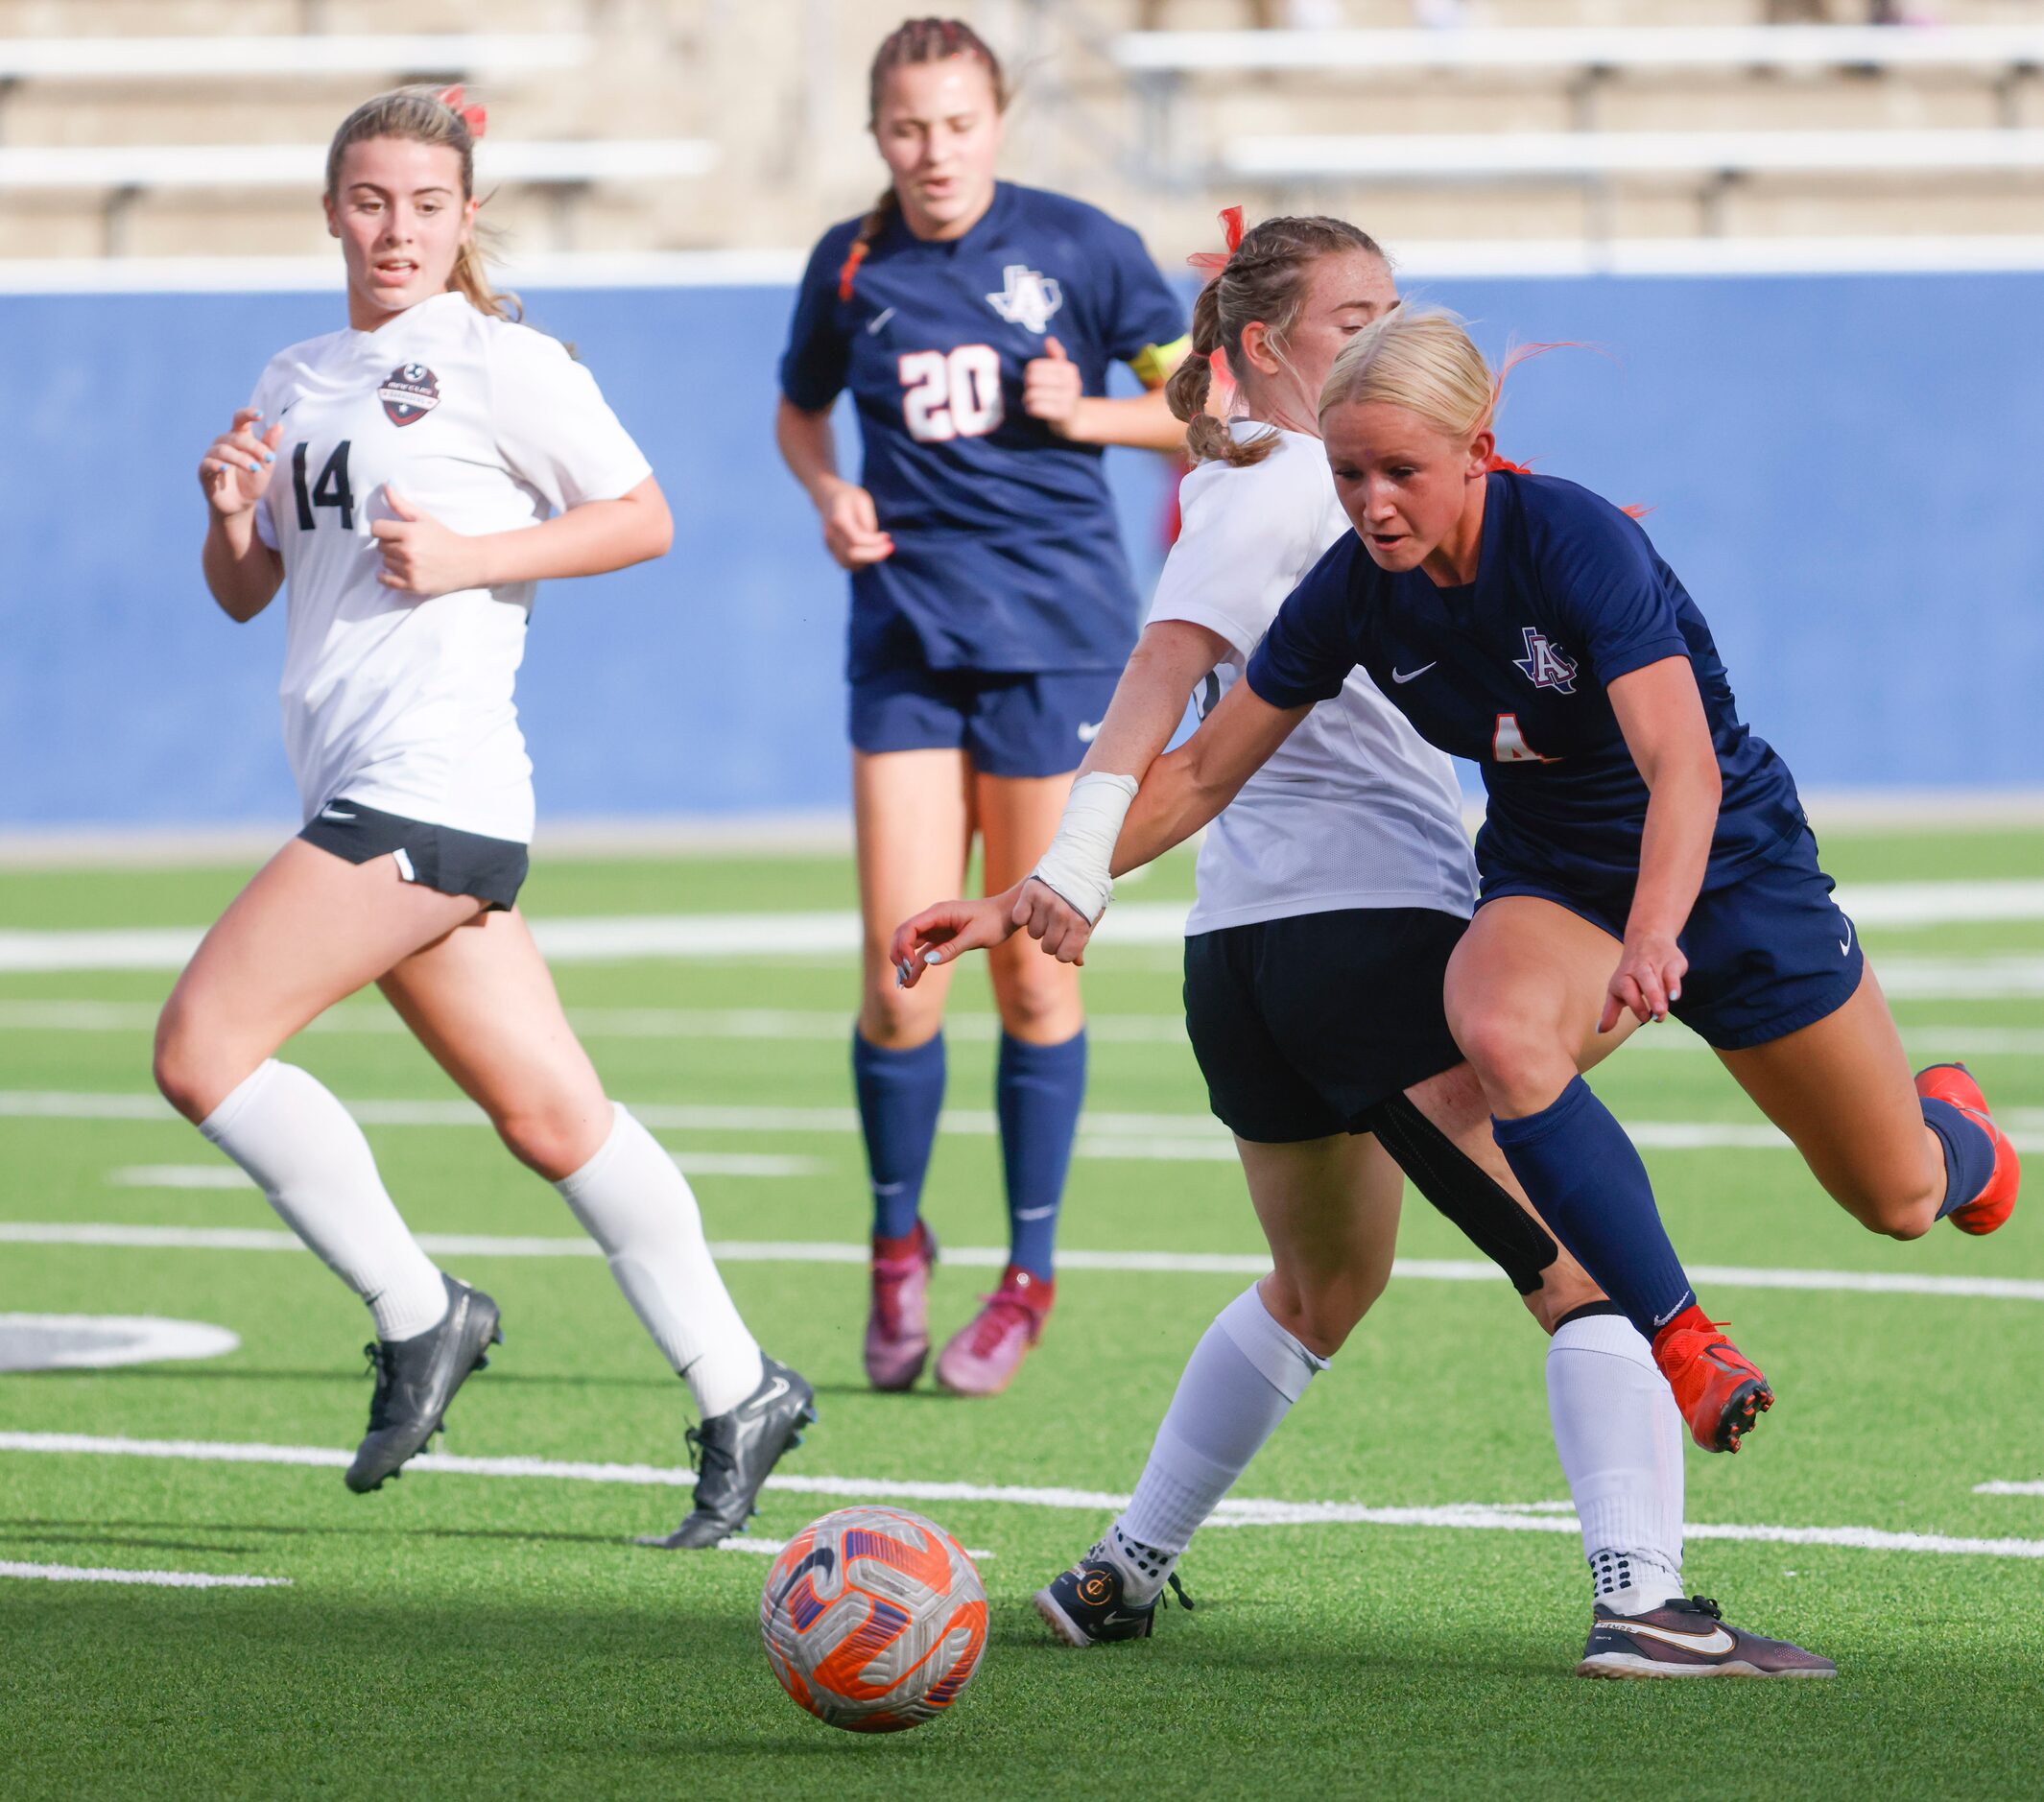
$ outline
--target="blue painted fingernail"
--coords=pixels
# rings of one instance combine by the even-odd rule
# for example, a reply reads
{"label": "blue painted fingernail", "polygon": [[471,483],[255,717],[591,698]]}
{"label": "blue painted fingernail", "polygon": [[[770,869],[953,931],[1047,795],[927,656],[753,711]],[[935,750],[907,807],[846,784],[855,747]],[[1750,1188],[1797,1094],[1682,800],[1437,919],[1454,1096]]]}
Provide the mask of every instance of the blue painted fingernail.
{"label": "blue painted fingernail", "polygon": [[905,986],[908,981],[909,971],[909,965],[904,962],[896,966],[895,972],[897,986]]}

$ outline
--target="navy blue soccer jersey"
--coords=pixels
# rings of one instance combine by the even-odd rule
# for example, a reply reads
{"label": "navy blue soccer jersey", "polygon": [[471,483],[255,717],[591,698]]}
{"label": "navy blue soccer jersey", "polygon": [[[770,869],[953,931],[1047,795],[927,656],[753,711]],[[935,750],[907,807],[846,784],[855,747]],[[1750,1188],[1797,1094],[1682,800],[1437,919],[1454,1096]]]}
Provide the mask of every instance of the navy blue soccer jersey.
{"label": "navy blue soccer jersey", "polygon": [[1723,775],[1723,797],[1703,889],[1710,890],[1794,849],[1806,823],[1786,764],[1740,720],[1727,676],[1701,613],[1636,521],[1587,489],[1559,478],[1497,472],[1488,476],[1477,579],[1463,587],[1438,588],[1419,570],[1395,575],[1379,569],[1354,533],[1333,546],[1286,601],[1248,665],[1246,679],[1269,704],[1287,709],[1330,698],[1358,663],[1433,745],[1481,765],[1490,803],[1476,852],[1486,890],[1515,878],[1604,894],[1636,881],[1649,792],[1628,748],[1606,692],[1608,683],[1659,660],[1686,655],[1695,674]]}
{"label": "navy blue soccer jersey", "polygon": [[781,368],[782,391],[797,409],[821,412],[847,387],[856,405],[864,453],[863,481],[895,547],[890,558],[854,572],[850,674],[856,679],[908,664],[1003,672],[1121,669],[1137,634],[1137,601],[1102,469],[1102,449],[1067,442],[1023,411],[1024,369],[1054,335],[1081,370],[1086,394],[1104,394],[1109,365],[1123,361],[1153,380],[1184,329],[1184,310],[1133,232],[1088,204],[1044,191],[999,183],[987,213],[956,242],[918,241],[897,214],[889,221],[842,298],[841,277],[859,222],[837,225],[816,246],[799,289]]}

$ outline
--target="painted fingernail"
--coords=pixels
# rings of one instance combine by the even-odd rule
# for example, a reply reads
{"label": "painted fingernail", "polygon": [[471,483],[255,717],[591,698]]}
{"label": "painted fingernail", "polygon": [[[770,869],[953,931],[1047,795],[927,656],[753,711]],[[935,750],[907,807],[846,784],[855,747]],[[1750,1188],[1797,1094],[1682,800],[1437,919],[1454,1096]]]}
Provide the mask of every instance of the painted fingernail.
{"label": "painted fingernail", "polygon": [[265,452],[263,462],[266,465],[274,463],[275,459],[273,453]]}
{"label": "painted fingernail", "polygon": [[934,950],[926,955],[925,962],[930,965],[936,965],[943,960],[944,954],[939,950]]}

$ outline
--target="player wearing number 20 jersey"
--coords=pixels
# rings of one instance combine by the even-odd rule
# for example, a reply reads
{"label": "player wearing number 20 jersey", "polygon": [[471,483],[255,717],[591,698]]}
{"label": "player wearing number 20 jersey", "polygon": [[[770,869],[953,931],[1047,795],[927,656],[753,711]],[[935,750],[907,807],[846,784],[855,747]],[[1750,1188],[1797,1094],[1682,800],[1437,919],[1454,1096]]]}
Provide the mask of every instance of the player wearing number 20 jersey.
{"label": "player wearing number 20 jersey", "polygon": [[[941,980],[912,995],[896,985],[885,947],[898,918],[959,886],[976,834],[991,892],[1039,857],[1136,634],[1137,602],[1101,464],[1106,443],[1181,451],[1184,436],[1158,393],[1108,398],[1107,371],[1120,361],[1154,391],[1182,349],[1184,311],[1131,230],[1074,199],[995,180],[1006,92],[998,59],[962,20],[908,20],[880,44],[869,74],[870,127],[891,179],[872,210],[823,234],[803,275],[780,368],[779,446],[821,516],[826,546],[851,576],[849,718],[864,932],[863,997],[852,1057],[875,1204],[873,1291],[865,1362],[874,1386],[891,1390],[914,1384],[929,1352],[923,1292],[934,1250],[918,1204],[945,1085]],[[938,1357],[938,1377],[956,1393],[986,1394],[1005,1387],[1047,1315],[1053,1291],[1053,1237],[1085,1078],[1083,1015],[1072,972],[1000,954],[989,970],[1004,1030],[995,1077],[1010,1228],[1010,1266],[986,1311]],[[830,410],[847,390],[857,415],[864,466],[856,484],[839,476]]]}
{"label": "player wearing number 20 jersey", "polygon": [[534,791],[512,696],[536,584],[525,581],[435,596],[429,605],[384,583],[373,522],[396,518],[388,491],[463,535],[515,531],[584,503],[625,496],[652,472],[589,375],[556,340],[445,293],[421,302],[373,332],[346,329],[287,348],[270,362],[250,404],[284,428],[276,475],[255,515],[262,541],[280,553],[288,579],[288,638],[281,692],[287,749],[307,820],[340,795],[390,814],[522,844],[533,836]]}

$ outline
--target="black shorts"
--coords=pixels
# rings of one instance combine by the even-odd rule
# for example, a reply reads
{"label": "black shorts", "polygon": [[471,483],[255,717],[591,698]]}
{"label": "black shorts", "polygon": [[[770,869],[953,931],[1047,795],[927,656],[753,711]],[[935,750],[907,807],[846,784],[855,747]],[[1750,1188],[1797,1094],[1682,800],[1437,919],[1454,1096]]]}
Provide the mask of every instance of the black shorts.
{"label": "black shorts", "polygon": [[1376,1104],[1463,1060],[1446,1023],[1443,997],[1445,967],[1468,922],[1459,915],[1423,908],[1344,910],[1297,915],[1193,935],[1186,939],[1184,998],[1189,1037],[1208,1086],[1211,1111],[1240,1138],[1285,1144],[1363,1129],[1360,1117]]}
{"label": "black shorts", "polygon": [[297,835],[301,840],[358,865],[386,855],[395,858],[402,878],[446,894],[476,896],[489,909],[511,910],[528,872],[529,852],[527,844],[465,832],[376,810],[341,796],[322,807]]}

